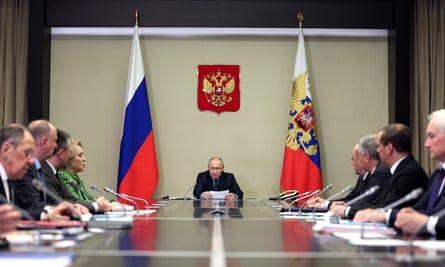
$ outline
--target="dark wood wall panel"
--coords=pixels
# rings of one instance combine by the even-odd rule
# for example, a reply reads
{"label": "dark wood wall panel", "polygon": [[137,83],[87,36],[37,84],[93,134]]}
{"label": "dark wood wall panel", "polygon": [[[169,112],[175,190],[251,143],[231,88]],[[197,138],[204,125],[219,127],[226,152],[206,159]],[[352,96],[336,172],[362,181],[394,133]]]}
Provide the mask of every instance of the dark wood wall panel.
{"label": "dark wood wall panel", "polygon": [[362,1],[358,0],[329,1],[311,0],[299,1],[291,0],[239,0],[235,1],[221,0],[172,1],[164,0],[129,1],[104,0],[100,1],[94,0],[90,1],[80,0],[63,1],[59,0],[47,0],[47,26],[52,27],[83,26],[132,26],[134,22],[133,16],[136,9],[140,11],[140,25],[150,27],[296,27],[296,14],[299,10],[305,14],[305,27],[314,28],[377,28],[384,29],[392,27],[393,1],[389,0]]}

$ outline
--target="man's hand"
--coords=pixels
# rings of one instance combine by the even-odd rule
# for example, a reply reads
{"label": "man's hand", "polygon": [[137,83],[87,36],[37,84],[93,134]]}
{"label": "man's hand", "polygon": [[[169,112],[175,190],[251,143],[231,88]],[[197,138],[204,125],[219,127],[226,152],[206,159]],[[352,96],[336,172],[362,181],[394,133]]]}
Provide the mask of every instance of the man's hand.
{"label": "man's hand", "polygon": [[333,202],[330,207],[329,210],[329,211],[337,214],[341,216],[340,217],[344,218],[345,216],[346,207],[343,202]]}
{"label": "man's hand", "polygon": [[0,233],[2,233],[11,231],[16,230],[16,226],[21,217],[21,213],[13,208],[11,205],[7,204],[2,204],[4,205],[0,205]]}
{"label": "man's hand", "polygon": [[204,192],[203,192],[201,196],[201,198],[205,199],[209,199],[212,198],[212,194],[208,191]]}
{"label": "man's hand", "polygon": [[226,194],[224,199],[227,200],[232,201],[236,199],[236,195],[232,193],[227,193],[229,194]]}
{"label": "man's hand", "polygon": [[[75,209],[74,205],[68,202],[65,201],[60,203],[57,206],[53,207],[51,211],[43,216],[42,220],[63,220],[67,221],[70,220],[71,216],[76,213],[76,209]],[[77,217],[80,214],[76,214]]]}
{"label": "man's hand", "polygon": [[316,208],[323,207],[324,205],[325,200],[322,198],[318,196],[316,197],[311,198],[307,201],[306,202],[306,207],[312,208]]}
{"label": "man's hand", "polygon": [[383,210],[375,209],[364,209],[366,210],[361,210],[357,212],[353,220],[355,222],[365,222],[380,223],[384,223],[385,221],[385,213]]}
{"label": "man's hand", "polygon": [[86,214],[90,213],[88,208],[80,204],[76,203],[75,202],[74,207],[77,212],[77,213],[82,214]]}
{"label": "man's hand", "polygon": [[401,229],[404,234],[412,234],[420,225],[424,224],[428,220],[428,216],[424,214],[418,212],[411,208],[403,208],[397,213],[396,220],[394,225],[398,228]]}

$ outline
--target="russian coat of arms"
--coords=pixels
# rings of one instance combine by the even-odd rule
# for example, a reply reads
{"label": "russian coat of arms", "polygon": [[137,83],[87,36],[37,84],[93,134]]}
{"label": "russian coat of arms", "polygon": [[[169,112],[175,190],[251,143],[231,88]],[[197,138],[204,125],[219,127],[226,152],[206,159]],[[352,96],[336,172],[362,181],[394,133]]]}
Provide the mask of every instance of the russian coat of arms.
{"label": "russian coat of arms", "polygon": [[218,114],[225,111],[235,111],[239,110],[240,104],[240,91],[239,84],[240,82],[239,65],[198,65],[198,107],[200,111],[209,110],[217,113]]}

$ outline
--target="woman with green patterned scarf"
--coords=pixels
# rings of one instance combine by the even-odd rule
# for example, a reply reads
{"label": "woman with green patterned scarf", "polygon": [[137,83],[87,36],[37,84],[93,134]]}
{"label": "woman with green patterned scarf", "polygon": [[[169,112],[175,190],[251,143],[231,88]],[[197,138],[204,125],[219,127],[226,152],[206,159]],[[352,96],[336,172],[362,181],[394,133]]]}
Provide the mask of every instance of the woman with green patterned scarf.
{"label": "woman with green patterned scarf", "polygon": [[92,201],[94,206],[97,211],[107,211],[111,210],[111,205],[104,197],[100,197],[96,199],[94,195],[89,191],[87,187],[83,181],[78,175],[78,173],[84,171],[86,163],[86,158],[83,152],[82,146],[80,141],[73,141],[69,147],[69,158],[67,163],[65,167],[58,170],[58,174],[73,196],[81,200]]}

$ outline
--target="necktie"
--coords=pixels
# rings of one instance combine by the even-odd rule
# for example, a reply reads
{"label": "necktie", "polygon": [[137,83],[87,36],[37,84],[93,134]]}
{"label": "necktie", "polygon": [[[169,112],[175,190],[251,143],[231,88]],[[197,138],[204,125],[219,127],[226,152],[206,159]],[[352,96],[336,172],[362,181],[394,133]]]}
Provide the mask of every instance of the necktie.
{"label": "necktie", "polygon": [[430,214],[435,203],[439,195],[439,191],[443,181],[445,174],[445,170],[441,168],[438,173],[438,177],[433,182],[431,189],[431,192],[428,204],[427,210],[428,214]]}
{"label": "necktie", "polygon": [[[44,188],[46,188],[46,183],[44,177],[44,175],[42,167],[38,169],[37,168],[38,177],[37,177],[40,182],[44,185]],[[46,190],[44,190],[43,193],[43,200],[46,204],[47,200],[46,195]]]}
{"label": "necktie", "polygon": [[214,179],[213,182],[214,187],[214,191],[218,191],[218,187],[219,179]]}

